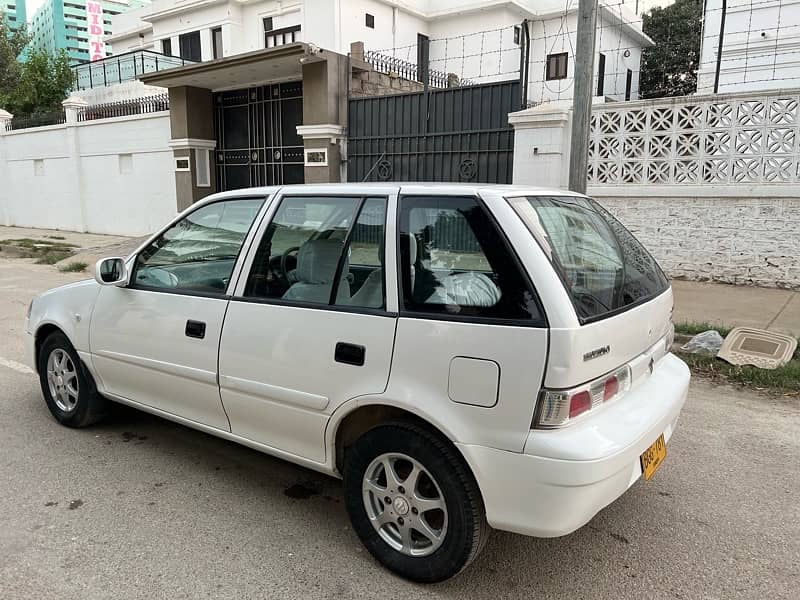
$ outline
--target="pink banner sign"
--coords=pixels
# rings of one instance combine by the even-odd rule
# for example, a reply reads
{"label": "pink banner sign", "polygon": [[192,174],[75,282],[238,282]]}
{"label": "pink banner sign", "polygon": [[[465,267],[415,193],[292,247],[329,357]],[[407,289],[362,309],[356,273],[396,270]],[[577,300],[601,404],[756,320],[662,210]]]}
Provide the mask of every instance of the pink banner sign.
{"label": "pink banner sign", "polygon": [[88,40],[90,61],[103,60],[106,56],[105,44],[103,40],[104,35],[103,10],[101,3],[91,0],[87,0],[86,5]]}

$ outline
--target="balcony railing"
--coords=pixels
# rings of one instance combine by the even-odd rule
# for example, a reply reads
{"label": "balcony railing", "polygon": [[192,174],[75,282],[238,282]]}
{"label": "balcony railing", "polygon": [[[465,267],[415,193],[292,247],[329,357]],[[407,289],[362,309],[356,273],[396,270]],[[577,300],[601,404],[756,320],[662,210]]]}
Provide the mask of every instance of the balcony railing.
{"label": "balcony railing", "polygon": [[12,120],[6,125],[8,131],[53,125],[65,123],[66,119],[64,110],[45,113],[39,113],[28,115],[22,115],[14,116]]}
{"label": "balcony railing", "polygon": [[278,29],[268,30],[264,32],[265,40],[265,48],[271,48],[299,41],[299,33],[301,30],[301,25],[297,25]]}
{"label": "balcony railing", "polygon": [[[423,83],[418,72],[417,64],[373,51],[366,51],[363,59],[371,65],[377,72]],[[428,85],[433,88],[447,88],[474,85],[472,80],[460,79],[453,74],[449,74],[435,69],[428,69]]]}
{"label": "balcony railing", "polygon": [[138,79],[142,75],[189,64],[195,64],[193,60],[163,54],[148,50],[138,50],[110,57],[101,60],[79,64],[72,67],[73,73],[73,90],[82,90],[108,86]]}
{"label": "balcony railing", "polygon": [[81,110],[78,114],[78,121],[81,122],[103,119],[159,112],[169,110],[169,97],[166,93],[152,96],[123,101],[89,106]]}

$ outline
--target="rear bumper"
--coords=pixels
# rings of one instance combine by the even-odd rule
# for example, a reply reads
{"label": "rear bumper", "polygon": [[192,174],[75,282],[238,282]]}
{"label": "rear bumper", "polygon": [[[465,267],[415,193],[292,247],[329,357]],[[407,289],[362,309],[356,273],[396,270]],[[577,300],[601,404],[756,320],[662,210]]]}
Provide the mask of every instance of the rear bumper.
{"label": "rear bumper", "polygon": [[661,434],[669,441],[686,398],[690,378],[688,367],[671,353],[659,361],[652,375],[619,400],[587,419],[560,430],[532,430],[522,454],[480,446],[457,444],[473,470],[483,495],[489,524],[498,529],[540,537],[554,537],[568,534],[587,523],[598,512],[625,492],[642,474],[639,457]]}

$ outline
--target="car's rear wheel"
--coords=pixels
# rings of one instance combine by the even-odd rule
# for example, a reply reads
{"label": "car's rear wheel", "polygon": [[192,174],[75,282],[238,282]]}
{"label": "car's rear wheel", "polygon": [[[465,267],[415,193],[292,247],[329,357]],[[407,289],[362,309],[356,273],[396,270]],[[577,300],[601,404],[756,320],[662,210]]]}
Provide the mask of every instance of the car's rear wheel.
{"label": "car's rear wheel", "polygon": [[91,376],[85,369],[77,353],[65,335],[59,332],[54,332],[47,337],[42,344],[38,357],[38,367],[42,392],[50,412],[61,424],[71,427],[84,427],[101,419],[106,414],[107,402],[97,391]]}
{"label": "car's rear wheel", "polygon": [[413,581],[436,582],[449,578],[461,571],[477,556],[487,537],[489,530],[479,489],[468,467],[452,446],[435,433],[411,423],[397,422],[380,426],[366,432],[346,451],[344,472],[346,505],[356,533],[374,557],[394,572]]}

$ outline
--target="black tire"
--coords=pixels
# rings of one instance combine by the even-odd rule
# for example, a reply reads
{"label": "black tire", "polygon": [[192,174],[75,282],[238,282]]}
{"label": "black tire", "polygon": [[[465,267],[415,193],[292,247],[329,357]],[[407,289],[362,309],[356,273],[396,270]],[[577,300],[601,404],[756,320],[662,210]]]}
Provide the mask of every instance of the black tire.
{"label": "black tire", "polygon": [[[53,332],[42,343],[37,360],[42,392],[47,405],[50,411],[59,423],[66,426],[76,428],[86,427],[100,420],[105,416],[108,406],[108,401],[97,392],[96,386],[91,374],[87,371],[69,340],[62,332]],[[53,396],[48,379],[48,360],[52,353],[60,350],[66,354],[74,367],[75,377],[78,383],[77,392],[77,398],[74,402],[74,406],[65,411]]]}
{"label": "black tire", "polygon": [[[403,577],[416,582],[431,583],[442,581],[459,573],[475,559],[486,542],[490,529],[485,518],[485,510],[479,488],[468,466],[453,446],[439,435],[425,428],[412,423],[399,421],[388,423],[367,431],[345,452],[344,481],[346,507],[355,531],[365,546],[376,559],[389,569]],[[440,489],[447,511],[447,526],[440,546],[426,556],[412,556],[397,550],[381,537],[372,524],[368,515],[362,486],[367,469],[379,456],[398,452],[415,460],[428,472]],[[382,502],[383,511],[394,507]]]}

